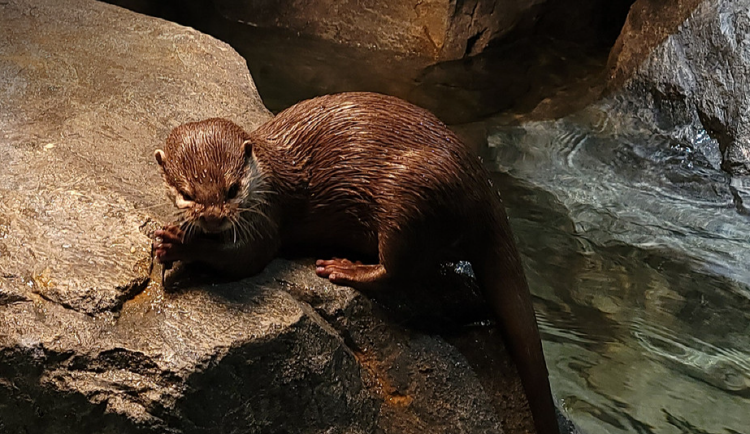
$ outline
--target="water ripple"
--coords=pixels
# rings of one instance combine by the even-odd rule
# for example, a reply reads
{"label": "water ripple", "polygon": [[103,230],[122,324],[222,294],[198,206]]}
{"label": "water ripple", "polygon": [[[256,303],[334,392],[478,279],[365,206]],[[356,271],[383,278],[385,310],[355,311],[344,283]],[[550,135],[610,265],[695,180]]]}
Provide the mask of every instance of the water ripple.
{"label": "water ripple", "polygon": [[517,185],[503,192],[528,271],[554,390],[583,432],[632,433],[745,433],[750,424],[750,274],[750,219],[738,213],[729,177],[718,169],[710,138],[696,137],[694,146],[672,142],[668,136],[639,129],[637,122],[593,107],[571,118],[506,127],[497,125],[488,138],[492,162]]}
{"label": "water ripple", "polygon": [[742,396],[750,397],[750,353],[731,348],[722,348],[701,340],[695,337],[683,335],[677,335],[667,328],[638,320],[633,322],[632,334],[643,348],[651,354],[661,358],[665,361],[677,365],[682,370],[692,377],[724,390],[732,392],[739,392]]}

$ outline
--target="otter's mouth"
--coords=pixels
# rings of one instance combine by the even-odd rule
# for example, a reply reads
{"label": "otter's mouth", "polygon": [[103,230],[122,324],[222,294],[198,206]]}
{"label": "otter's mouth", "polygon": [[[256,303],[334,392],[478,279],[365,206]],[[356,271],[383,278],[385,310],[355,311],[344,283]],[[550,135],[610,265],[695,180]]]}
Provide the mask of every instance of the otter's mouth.
{"label": "otter's mouth", "polygon": [[219,221],[213,222],[208,222],[202,219],[198,221],[199,228],[205,233],[210,234],[218,234],[229,230],[232,226],[231,222],[227,219],[223,219]]}

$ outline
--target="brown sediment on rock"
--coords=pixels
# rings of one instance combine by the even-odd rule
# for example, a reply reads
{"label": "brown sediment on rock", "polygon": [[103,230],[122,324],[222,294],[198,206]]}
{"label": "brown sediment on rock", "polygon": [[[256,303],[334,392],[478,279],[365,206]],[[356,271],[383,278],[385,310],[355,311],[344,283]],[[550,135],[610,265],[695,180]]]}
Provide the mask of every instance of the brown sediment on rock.
{"label": "brown sediment on rock", "polygon": [[397,390],[389,380],[388,375],[381,362],[375,357],[367,355],[365,352],[354,352],[354,355],[361,367],[366,371],[365,378],[370,378],[375,384],[371,386],[377,395],[386,405],[390,405],[401,408],[407,407],[413,402],[414,398]]}

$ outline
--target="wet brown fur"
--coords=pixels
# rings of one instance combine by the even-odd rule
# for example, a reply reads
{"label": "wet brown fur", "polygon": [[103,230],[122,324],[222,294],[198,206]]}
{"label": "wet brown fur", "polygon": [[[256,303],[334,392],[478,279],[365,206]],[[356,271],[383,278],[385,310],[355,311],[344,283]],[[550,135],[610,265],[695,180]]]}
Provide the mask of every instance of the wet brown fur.
{"label": "wet brown fur", "polygon": [[318,273],[336,282],[367,290],[383,283],[420,278],[444,261],[470,260],[479,282],[499,318],[504,337],[521,376],[539,434],[553,434],[558,432],[541,343],[523,270],[502,203],[480,162],[442,122],[429,112],[397,98],[368,93],[344,93],[307,100],[290,107],[249,135],[228,121],[213,119],[176,128],[168,139],[163,163],[165,181],[173,190],[184,191],[205,207],[222,205],[231,182],[247,178],[247,166],[253,162],[262,175],[254,174],[255,197],[247,188],[241,191],[242,204],[227,209],[255,209],[241,222],[254,226],[251,234],[234,243],[187,242],[183,245],[173,236],[175,255],[161,258],[204,261],[225,272],[247,275],[260,271],[284,246],[300,244],[326,246],[356,251],[379,259],[379,264],[366,266],[339,261],[319,261]]}

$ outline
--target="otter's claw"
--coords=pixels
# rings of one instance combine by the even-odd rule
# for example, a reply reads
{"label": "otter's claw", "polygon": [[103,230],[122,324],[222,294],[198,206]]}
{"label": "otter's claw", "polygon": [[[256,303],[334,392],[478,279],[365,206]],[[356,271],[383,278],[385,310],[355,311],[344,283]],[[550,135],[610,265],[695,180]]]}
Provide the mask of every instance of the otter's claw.
{"label": "otter's claw", "polygon": [[154,232],[154,254],[157,260],[166,266],[170,266],[173,261],[180,261],[185,259],[185,245],[183,242],[184,232],[177,225],[168,225]]}

